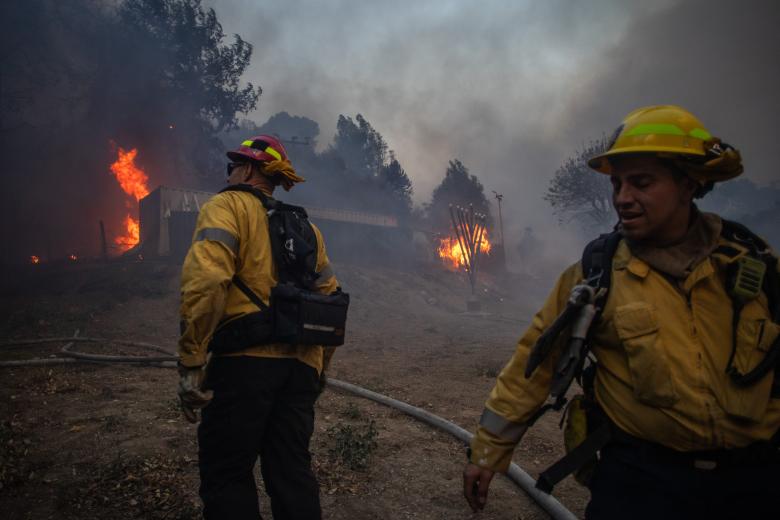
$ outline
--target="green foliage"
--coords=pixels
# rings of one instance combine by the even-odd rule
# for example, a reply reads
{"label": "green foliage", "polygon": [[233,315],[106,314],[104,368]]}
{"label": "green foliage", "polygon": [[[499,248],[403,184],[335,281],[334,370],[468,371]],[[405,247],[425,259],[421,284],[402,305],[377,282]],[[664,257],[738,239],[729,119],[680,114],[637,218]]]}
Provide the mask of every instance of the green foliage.
{"label": "green foliage", "polygon": [[488,216],[488,224],[492,221],[490,217],[490,208],[489,203],[484,193],[484,187],[476,176],[471,174],[466,166],[458,158],[450,161],[443,180],[433,191],[431,202],[427,207],[428,217],[434,229],[443,230],[449,229],[450,223],[449,205],[466,207],[472,204],[476,212],[483,213]]}
{"label": "green foliage", "polygon": [[[116,158],[116,146],[138,149],[137,164],[149,174],[151,188],[163,185],[213,190],[224,175],[224,148],[216,137],[218,131],[235,125],[237,114],[254,109],[261,89],[241,81],[253,48],[239,37],[226,37],[214,12],[198,0],[120,0],[108,2],[31,0],[24,2],[0,2],[0,136],[0,147],[8,180],[5,191],[14,195],[1,201],[9,216],[2,241],[14,245],[2,255],[19,257],[47,248],[57,255],[80,250],[86,255],[96,253],[95,222],[105,219],[110,236],[125,214],[126,197],[107,168]],[[31,217],[29,208],[45,206],[49,209]],[[52,204],[52,194],[56,194],[57,204]]]}
{"label": "green foliage", "polygon": [[320,133],[319,123],[306,117],[292,115],[284,111],[275,114],[259,127],[251,121],[245,119],[241,121],[236,129],[231,134],[234,140],[243,140],[250,136],[261,134],[268,134],[277,136],[288,144],[294,143],[287,151],[292,153],[305,143],[312,147],[316,146],[316,140]]}
{"label": "green foliage", "polygon": [[256,106],[261,90],[250,83],[242,87],[239,80],[250,61],[252,46],[236,34],[232,44],[224,44],[225,35],[213,9],[204,10],[201,0],[125,0],[119,11],[119,25],[125,29],[125,33],[147,49],[155,51],[155,59],[148,62],[150,66],[147,71],[171,101],[177,101],[201,116],[202,120],[212,125],[216,131],[236,126],[236,113],[246,113]]}
{"label": "green foliage", "polygon": [[[362,115],[358,114],[354,119],[343,115],[339,116],[333,144],[322,153],[315,153],[312,146],[297,146],[288,149],[294,164],[306,178],[307,182],[296,190],[292,195],[303,203],[323,204],[350,209],[395,215],[400,218],[408,218],[412,208],[412,182],[382,136]],[[260,128],[270,127],[272,120],[277,118],[278,114]]]}
{"label": "green foliage", "polygon": [[411,212],[412,206],[412,202],[411,197],[413,190],[411,181],[405,171],[391,151],[390,154],[390,161],[379,170],[378,176],[378,180],[381,186],[386,190],[390,192],[390,197],[394,204],[396,213],[407,215]]}
{"label": "green foliage", "polygon": [[559,167],[551,181],[544,199],[549,202],[561,224],[576,220],[587,231],[607,231],[616,218],[611,203],[612,188],[608,177],[589,168],[587,164],[588,159],[607,150],[607,139],[603,137],[591,142],[578,150]]}
{"label": "green foliage", "polygon": [[357,114],[354,122],[351,118],[340,115],[337,124],[337,130],[332,147],[344,161],[347,168],[358,175],[366,177],[376,177],[388,161],[388,145],[384,139],[361,114]]}
{"label": "green foliage", "polygon": [[382,135],[359,113],[355,118],[339,115],[334,143],[321,153],[315,151],[316,139],[320,132],[319,124],[311,119],[281,111],[259,126],[249,120],[242,120],[237,128],[220,134],[227,147],[232,147],[248,136],[266,133],[278,136],[284,140],[286,149],[296,170],[307,180],[284,198],[305,205],[333,207],[393,215],[401,219],[408,219],[412,212],[412,197],[413,189],[411,180]]}
{"label": "green foliage", "polygon": [[370,455],[378,445],[376,441],[378,434],[373,420],[358,426],[342,424],[329,428],[327,432],[332,444],[329,450],[330,455],[339,460],[351,469],[355,470],[364,469],[368,466]]}
{"label": "green foliage", "polygon": [[349,402],[346,409],[344,410],[342,415],[346,418],[354,420],[360,419],[362,414],[358,406],[353,402]]}

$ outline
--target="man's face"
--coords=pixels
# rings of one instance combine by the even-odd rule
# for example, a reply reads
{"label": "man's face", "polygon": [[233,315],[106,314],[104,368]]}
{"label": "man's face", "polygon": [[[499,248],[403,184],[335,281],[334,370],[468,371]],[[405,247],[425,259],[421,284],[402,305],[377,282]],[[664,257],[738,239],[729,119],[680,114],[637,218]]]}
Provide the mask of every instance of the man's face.
{"label": "man's face", "polygon": [[613,165],[614,172],[611,176],[613,191],[613,202],[619,217],[624,236],[635,241],[642,241],[664,245],[680,239],[685,235],[689,222],[691,202],[696,186],[690,179],[675,177],[670,169],[653,156],[621,156]]}
{"label": "man's face", "polygon": [[251,163],[230,163],[228,167],[228,175],[227,182],[230,186],[245,183],[251,174]]}

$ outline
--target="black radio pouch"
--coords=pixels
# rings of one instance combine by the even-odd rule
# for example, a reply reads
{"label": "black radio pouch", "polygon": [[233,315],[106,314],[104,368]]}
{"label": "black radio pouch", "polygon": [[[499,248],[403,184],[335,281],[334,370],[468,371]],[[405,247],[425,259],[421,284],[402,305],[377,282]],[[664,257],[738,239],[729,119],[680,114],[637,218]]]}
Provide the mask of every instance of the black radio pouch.
{"label": "black radio pouch", "polygon": [[334,293],[326,295],[316,292],[316,282],[319,275],[316,271],[318,245],[316,235],[303,208],[285,204],[267,197],[257,190],[245,185],[230,186],[225,191],[246,191],[256,196],[267,210],[272,254],[280,283],[271,289],[270,301],[268,306],[236,274],[232,281],[260,310],[229,322],[217,329],[208,350],[218,353],[225,353],[239,351],[252,346],[270,343],[280,343],[302,345],[340,346],[344,343],[345,327],[350,296],[339,288]]}
{"label": "black radio pouch", "polygon": [[349,299],[349,295],[339,289],[331,294],[325,295],[301,289],[291,284],[280,284],[271,289],[271,309],[273,313],[273,340],[282,343],[309,345],[338,346],[343,345]]}

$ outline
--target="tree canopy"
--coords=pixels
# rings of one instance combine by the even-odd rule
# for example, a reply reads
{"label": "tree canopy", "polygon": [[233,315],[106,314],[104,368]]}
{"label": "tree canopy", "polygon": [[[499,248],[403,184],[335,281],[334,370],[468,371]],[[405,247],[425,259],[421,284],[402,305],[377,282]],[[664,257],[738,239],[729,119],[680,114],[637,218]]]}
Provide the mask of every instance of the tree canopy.
{"label": "tree canopy", "polygon": [[366,177],[373,177],[378,175],[380,171],[388,162],[389,157],[388,146],[381,134],[373,128],[370,124],[361,114],[357,114],[354,121],[349,117],[340,114],[337,123],[337,130],[332,148],[345,162],[345,166],[354,173]]}
{"label": "tree canopy", "polygon": [[[150,177],[152,190],[158,184],[214,189],[222,179],[223,146],[216,137],[218,131],[235,126],[237,115],[255,108],[261,89],[241,80],[253,48],[238,36],[227,39],[213,10],[205,8],[200,0],[119,0],[115,2],[30,0],[28,2],[0,2],[0,148],[4,157],[4,169],[15,197],[3,202],[12,215],[25,215],[25,208],[47,206],[46,216],[33,216],[22,226],[9,225],[9,229],[51,229],[51,249],[58,250],[58,241],[77,242],[74,237],[90,236],[99,217],[111,220],[124,210],[124,196],[107,168],[117,158],[112,142],[127,149],[138,148],[138,162]],[[58,194],[57,202],[48,201],[40,186]],[[23,236],[11,243],[22,243],[29,240]],[[44,233],[25,233],[40,238]],[[26,251],[40,246],[22,246]]]}
{"label": "tree canopy", "polygon": [[588,159],[606,150],[608,145],[605,137],[583,146],[563,163],[554,174],[544,198],[551,206],[560,223],[567,223],[575,219],[586,231],[607,231],[616,218],[610,201],[612,189],[608,176],[595,172],[587,166]]}
{"label": "tree canopy", "polygon": [[484,187],[475,175],[471,174],[466,166],[459,159],[452,159],[449,163],[442,182],[433,190],[431,202],[427,206],[427,215],[430,223],[436,230],[444,230],[450,227],[449,205],[453,205],[466,207],[472,204],[476,212],[487,214],[489,224],[492,220],[490,216],[490,205],[484,193]]}
{"label": "tree canopy", "polygon": [[390,213],[402,218],[408,218],[412,208],[412,182],[382,135],[361,114],[357,114],[354,120],[349,116],[340,115],[337,122],[333,144],[320,156],[319,166],[330,181],[337,180],[338,194],[345,206],[361,210]]}
{"label": "tree canopy", "polygon": [[403,168],[391,151],[389,162],[381,168],[378,174],[379,185],[389,192],[393,211],[397,214],[409,215],[412,209],[412,202],[411,197],[413,190],[411,181]]}

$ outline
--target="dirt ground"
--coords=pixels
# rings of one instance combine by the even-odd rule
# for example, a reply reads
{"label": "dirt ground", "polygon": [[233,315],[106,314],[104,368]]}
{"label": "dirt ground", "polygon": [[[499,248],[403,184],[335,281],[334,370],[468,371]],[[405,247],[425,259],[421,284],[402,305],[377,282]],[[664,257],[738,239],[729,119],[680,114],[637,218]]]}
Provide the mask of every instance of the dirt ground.
{"label": "dirt ground", "polygon": [[[0,510],[7,519],[84,518],[125,518],[186,519],[199,518],[196,429],[181,417],[176,396],[177,374],[166,368],[84,364],[0,368]],[[423,408],[473,432],[497,373],[513,352],[516,341],[549,287],[549,282],[523,277],[485,277],[479,287],[484,313],[464,313],[468,286],[464,275],[428,267],[411,272],[351,265],[336,265],[342,287],[352,295],[347,343],[336,353],[330,375]],[[386,518],[443,519],[534,519],[548,516],[506,478],[496,478],[485,511],[473,516],[462,497],[461,476],[466,451],[460,442],[394,410],[331,388],[318,400],[316,427],[312,443],[314,466],[320,482],[324,518],[339,519]],[[148,342],[174,350],[178,331],[178,267],[148,262],[30,267],[5,277],[0,305],[0,342],[29,338],[79,335]],[[534,477],[563,453],[557,414],[548,414],[527,434],[516,451],[514,460]],[[555,497],[581,517],[589,494],[570,478],[556,487]],[[0,360],[58,356],[60,344],[0,348]],[[102,344],[78,346],[81,351],[139,354],[124,347]],[[266,518],[271,516],[258,474],[261,507]]]}

